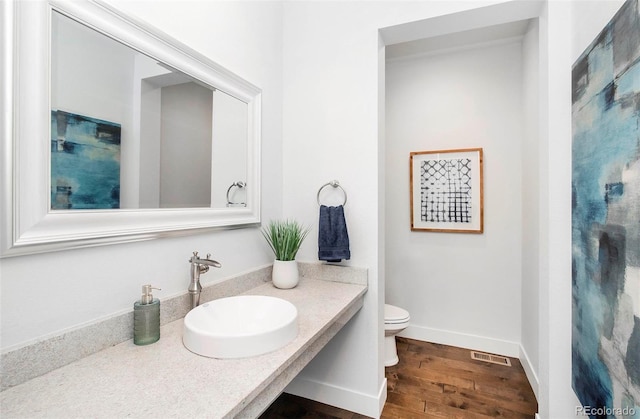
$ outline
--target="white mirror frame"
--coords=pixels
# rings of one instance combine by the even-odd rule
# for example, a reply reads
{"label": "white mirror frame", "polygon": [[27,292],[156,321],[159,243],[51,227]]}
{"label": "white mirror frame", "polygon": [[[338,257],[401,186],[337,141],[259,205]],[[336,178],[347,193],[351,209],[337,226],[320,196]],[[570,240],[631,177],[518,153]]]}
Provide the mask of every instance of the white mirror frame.
{"label": "white mirror frame", "polygon": [[[2,93],[0,120],[1,195],[0,257],[4,257],[151,239],[173,235],[183,235],[214,228],[233,228],[260,223],[260,168],[261,90],[195,51],[145,23],[138,21],[99,1],[40,0],[36,1],[2,1],[0,5],[0,86]],[[129,46],[248,103],[249,115],[247,182],[247,207],[183,209],[50,211],[50,155],[48,143],[50,135],[50,27],[52,9],[56,10],[116,39]]]}

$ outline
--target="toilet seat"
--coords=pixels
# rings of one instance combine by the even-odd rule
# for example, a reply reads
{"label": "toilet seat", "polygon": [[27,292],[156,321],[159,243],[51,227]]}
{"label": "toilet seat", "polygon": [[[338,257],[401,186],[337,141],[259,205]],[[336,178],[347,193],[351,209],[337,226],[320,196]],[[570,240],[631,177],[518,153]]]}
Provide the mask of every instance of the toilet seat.
{"label": "toilet seat", "polygon": [[410,316],[406,310],[389,304],[385,304],[384,319],[384,325],[385,337],[384,341],[385,349],[385,366],[387,367],[395,365],[399,362],[396,343],[396,335],[406,329],[409,325]]}
{"label": "toilet seat", "polygon": [[409,313],[403,309],[389,304],[385,304],[384,320],[385,324],[400,324],[408,322],[410,318]]}

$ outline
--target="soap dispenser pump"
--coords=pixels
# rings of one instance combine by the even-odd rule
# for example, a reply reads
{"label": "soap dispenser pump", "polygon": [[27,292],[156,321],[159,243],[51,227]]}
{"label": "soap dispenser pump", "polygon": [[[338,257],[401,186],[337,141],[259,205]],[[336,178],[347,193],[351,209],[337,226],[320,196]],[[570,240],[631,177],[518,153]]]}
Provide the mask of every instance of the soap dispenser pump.
{"label": "soap dispenser pump", "polygon": [[150,285],[142,285],[142,295],[140,300],[134,303],[134,344],[139,345],[147,345],[158,341],[160,337],[160,300],[152,297],[152,289],[160,290],[159,288],[155,288]]}

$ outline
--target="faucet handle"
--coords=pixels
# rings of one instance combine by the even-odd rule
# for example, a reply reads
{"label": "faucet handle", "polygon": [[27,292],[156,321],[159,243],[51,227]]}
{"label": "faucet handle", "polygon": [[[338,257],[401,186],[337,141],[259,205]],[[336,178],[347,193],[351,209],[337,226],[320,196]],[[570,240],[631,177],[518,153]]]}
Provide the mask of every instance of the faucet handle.
{"label": "faucet handle", "polygon": [[206,259],[210,259],[211,255],[211,253],[207,253],[206,258]]}

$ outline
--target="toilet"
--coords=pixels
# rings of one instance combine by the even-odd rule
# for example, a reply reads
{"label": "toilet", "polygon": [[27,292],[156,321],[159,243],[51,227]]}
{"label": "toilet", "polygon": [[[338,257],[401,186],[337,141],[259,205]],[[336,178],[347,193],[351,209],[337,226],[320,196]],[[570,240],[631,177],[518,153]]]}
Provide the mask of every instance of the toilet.
{"label": "toilet", "polygon": [[399,360],[397,353],[395,335],[405,329],[409,325],[410,315],[406,310],[389,304],[385,304],[384,320],[385,324],[385,366],[389,367],[397,364]]}

